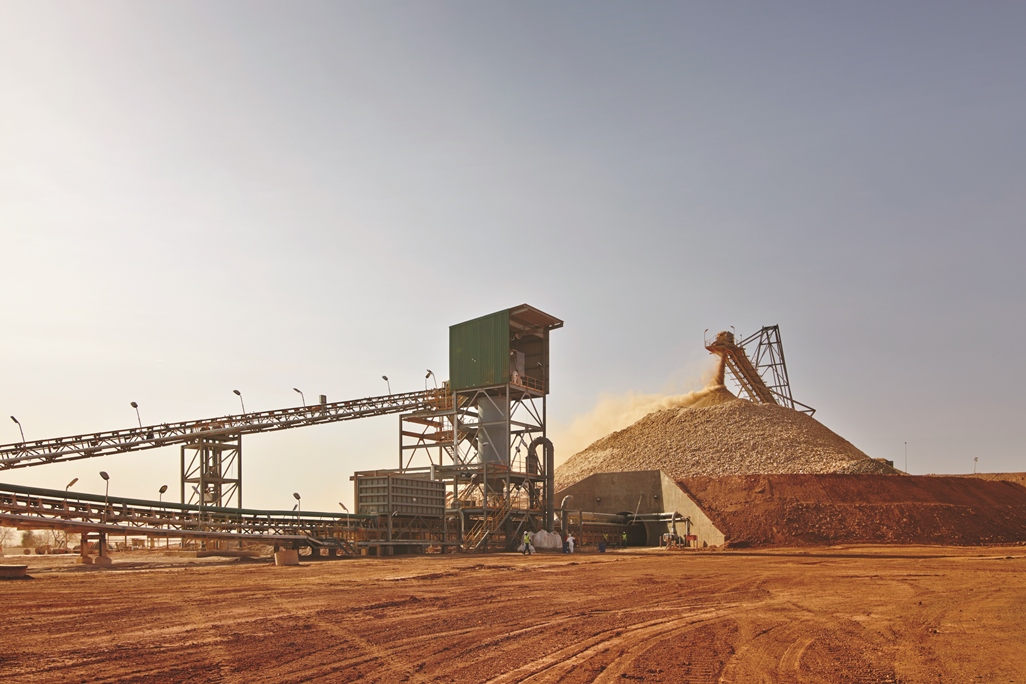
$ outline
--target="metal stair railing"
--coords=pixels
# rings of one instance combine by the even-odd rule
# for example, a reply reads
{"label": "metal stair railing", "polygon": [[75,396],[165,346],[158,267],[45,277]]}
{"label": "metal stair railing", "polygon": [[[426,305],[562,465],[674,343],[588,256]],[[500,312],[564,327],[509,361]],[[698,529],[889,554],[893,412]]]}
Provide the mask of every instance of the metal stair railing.
{"label": "metal stair railing", "polygon": [[512,501],[506,500],[503,504],[495,513],[480,521],[476,524],[464,541],[468,548],[475,550],[479,548],[487,539],[492,534],[508,519],[512,512]]}

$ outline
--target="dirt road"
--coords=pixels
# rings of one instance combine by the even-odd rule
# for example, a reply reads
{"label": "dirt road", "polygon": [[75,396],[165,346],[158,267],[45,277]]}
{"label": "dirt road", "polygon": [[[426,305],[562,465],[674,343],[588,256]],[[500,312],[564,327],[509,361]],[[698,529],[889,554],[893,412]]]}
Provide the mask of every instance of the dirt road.
{"label": "dirt road", "polygon": [[625,682],[1026,682],[1026,548],[848,547],[844,548],[698,553],[644,550],[605,554],[549,555],[432,556],[317,562],[287,569],[254,562],[172,564],[140,553],[113,570],[86,569],[59,561],[29,570],[36,579],[0,583],[3,617],[0,627],[0,681],[39,682],[117,681],[122,682],[351,682]]}

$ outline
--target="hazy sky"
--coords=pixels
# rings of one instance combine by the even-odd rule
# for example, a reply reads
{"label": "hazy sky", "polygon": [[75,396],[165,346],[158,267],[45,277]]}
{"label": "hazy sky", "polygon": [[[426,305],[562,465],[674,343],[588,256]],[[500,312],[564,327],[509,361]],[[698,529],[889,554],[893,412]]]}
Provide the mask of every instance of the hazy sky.
{"label": "hazy sky", "polygon": [[[966,471],[1026,471],[1024,314],[1026,229],[1026,3],[760,3],[0,2],[0,240],[4,288],[0,303],[0,443],[19,442],[15,414],[30,439],[133,426],[137,400],[145,424],[237,413],[239,389],[251,411],[298,404],[294,387],[335,400],[382,394],[387,373],[396,392],[422,388],[426,368],[446,377],[448,325],[525,302],[566,320],[554,335],[550,424],[557,432],[605,396],[693,389],[709,362],[702,331],[781,324],[795,398],[819,409],[816,417],[869,454],[903,463],[905,440],[911,473]],[[381,418],[244,438],[246,506],[291,508],[293,490],[304,495],[304,509],[332,510],[352,497],[351,472],[395,465],[398,418]],[[111,472],[111,493],[153,498],[163,482],[178,490],[177,448],[1,473],[2,481],[62,488],[74,476],[79,491],[103,492],[99,469]]]}

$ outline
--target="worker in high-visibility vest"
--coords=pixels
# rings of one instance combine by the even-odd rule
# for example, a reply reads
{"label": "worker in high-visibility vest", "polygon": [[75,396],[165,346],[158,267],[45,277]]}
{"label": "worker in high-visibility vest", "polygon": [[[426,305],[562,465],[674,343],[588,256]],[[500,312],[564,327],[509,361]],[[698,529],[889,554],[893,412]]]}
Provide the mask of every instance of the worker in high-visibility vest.
{"label": "worker in high-visibility vest", "polygon": [[529,532],[525,531],[523,540],[524,548],[523,555],[530,555],[531,551],[531,538]]}
{"label": "worker in high-visibility vest", "polygon": [[627,546],[627,534],[625,530],[621,532],[621,548],[626,548]]}

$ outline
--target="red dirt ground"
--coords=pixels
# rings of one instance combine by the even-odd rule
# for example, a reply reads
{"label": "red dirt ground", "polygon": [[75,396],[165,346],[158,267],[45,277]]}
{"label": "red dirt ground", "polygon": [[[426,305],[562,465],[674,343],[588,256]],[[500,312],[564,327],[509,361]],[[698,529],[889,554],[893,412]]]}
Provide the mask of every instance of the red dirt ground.
{"label": "red dirt ground", "polygon": [[422,556],[307,563],[300,567],[275,567],[265,562],[188,562],[143,554],[117,556],[111,571],[72,565],[67,557],[7,557],[3,562],[30,562],[35,579],[0,583],[4,615],[0,628],[0,681],[37,682],[614,682],[902,682],[1026,682],[1026,555],[1021,548],[900,547],[896,546],[716,552],[633,550],[604,554]]}
{"label": "red dirt ground", "polygon": [[679,482],[734,544],[769,545],[817,545],[845,543],[953,544],[962,545],[1026,542],[1026,488],[1014,482],[952,476],[908,476],[817,474],[813,475],[758,475],[688,478]]}

